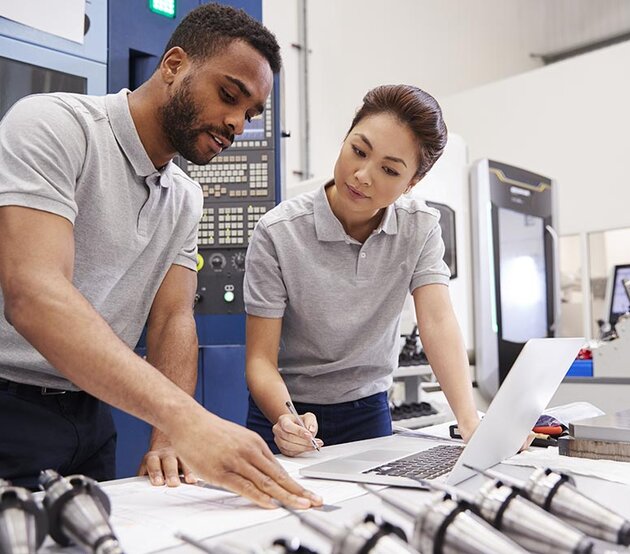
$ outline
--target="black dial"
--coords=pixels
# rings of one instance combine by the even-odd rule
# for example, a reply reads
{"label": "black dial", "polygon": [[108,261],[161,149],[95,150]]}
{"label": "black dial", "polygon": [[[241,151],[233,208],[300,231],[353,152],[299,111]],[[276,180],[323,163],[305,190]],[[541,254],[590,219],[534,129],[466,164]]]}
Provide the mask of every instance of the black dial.
{"label": "black dial", "polygon": [[209,263],[213,270],[217,271],[221,270],[225,267],[226,263],[226,259],[223,255],[219,253],[215,253],[209,258]]}
{"label": "black dial", "polygon": [[236,270],[240,271],[244,271],[245,267],[245,253],[243,252],[238,252],[234,254],[233,253],[231,260],[232,265]]}

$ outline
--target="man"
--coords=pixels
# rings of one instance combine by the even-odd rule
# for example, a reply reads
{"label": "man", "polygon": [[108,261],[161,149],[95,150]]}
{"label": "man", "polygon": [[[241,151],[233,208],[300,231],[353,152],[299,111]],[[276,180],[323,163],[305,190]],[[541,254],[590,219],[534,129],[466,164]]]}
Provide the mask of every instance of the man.
{"label": "man", "polygon": [[[232,143],[234,136],[243,132],[245,121],[261,112],[272,87],[273,73],[280,69],[279,48],[272,34],[242,11],[209,3],[192,11],[174,31],[156,72],[138,90],[100,97],[65,94],[31,96],[15,104],[0,125],[0,302],[4,316],[0,318],[0,477],[34,488],[39,470],[52,466],[65,474],[84,473],[101,480],[113,478],[115,432],[106,402],[145,420],[156,428],[143,467],[154,484],[178,485],[178,457],[187,482],[198,477],[246,496],[262,506],[273,507],[273,499],[302,509],[322,501],[290,479],[261,440],[251,432],[208,413],[190,397],[196,384],[197,344],[192,308],[196,284],[196,237],[203,201],[201,189],[170,161],[177,152],[197,164],[205,164]],[[147,321],[147,362],[132,352]]]}

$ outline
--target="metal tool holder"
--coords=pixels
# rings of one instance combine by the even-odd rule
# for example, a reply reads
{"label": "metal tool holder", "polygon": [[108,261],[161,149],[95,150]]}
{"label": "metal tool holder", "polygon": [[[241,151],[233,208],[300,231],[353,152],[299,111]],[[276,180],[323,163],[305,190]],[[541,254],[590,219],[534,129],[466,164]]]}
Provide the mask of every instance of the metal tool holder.
{"label": "metal tool holder", "polygon": [[32,554],[41,546],[47,534],[48,528],[46,514],[42,507],[36,502],[30,491],[24,488],[14,486],[8,481],[0,479],[0,553],[23,554]]}
{"label": "metal tool holder", "polygon": [[310,514],[302,514],[284,506],[283,507],[300,519],[303,524],[328,540],[331,544],[331,554],[421,554],[407,543],[406,535],[402,529],[371,514],[367,514],[364,518],[353,525],[340,526],[323,520]]}
{"label": "metal tool holder", "polygon": [[474,498],[474,504],[481,516],[495,527],[505,533],[522,546],[532,552],[539,554],[588,554],[592,552],[594,546],[593,542],[587,535],[523,497],[515,490],[505,485],[499,480],[491,480],[483,484]]}
{"label": "metal tool holder", "polygon": [[589,554],[593,549],[593,541],[583,533],[538,506],[521,495],[514,489],[495,479],[488,481],[482,485],[476,494],[465,493],[454,487],[426,481],[426,485],[431,488],[448,492],[451,496],[469,504],[475,512],[494,527],[504,533],[528,551],[538,554]]}
{"label": "metal tool holder", "polygon": [[45,492],[44,505],[47,510],[51,537],[59,544],[63,546],[74,544],[86,551],[98,554],[124,554],[109,522],[109,516],[111,509],[109,498],[98,485],[96,481],[81,475],[62,477],[53,470],[46,470],[41,472],[39,479],[40,485]]}
{"label": "metal tool holder", "polygon": [[500,473],[494,470],[482,470],[471,468],[493,479],[498,479],[504,484],[517,490],[524,496],[542,508],[590,536],[609,542],[625,545],[630,545],[630,521],[580,492],[576,487],[573,478],[568,475],[548,469],[539,468],[533,471],[526,481],[521,481]]}
{"label": "metal tool holder", "polygon": [[378,497],[385,503],[414,521],[414,533],[411,544],[422,553],[441,554],[457,553],[462,554],[521,554],[527,552],[516,543],[492,527],[482,519],[470,511],[470,507],[466,502],[454,500],[450,494],[442,492],[433,495],[428,503],[421,506],[419,511],[365,486],[363,488]]}
{"label": "metal tool holder", "polygon": [[215,545],[207,545],[200,541],[184,533],[178,532],[176,537],[204,552],[211,554],[319,554],[318,552],[310,549],[302,545],[298,539],[278,539],[274,541],[272,545],[268,547],[256,546],[246,546],[234,543],[223,543]]}

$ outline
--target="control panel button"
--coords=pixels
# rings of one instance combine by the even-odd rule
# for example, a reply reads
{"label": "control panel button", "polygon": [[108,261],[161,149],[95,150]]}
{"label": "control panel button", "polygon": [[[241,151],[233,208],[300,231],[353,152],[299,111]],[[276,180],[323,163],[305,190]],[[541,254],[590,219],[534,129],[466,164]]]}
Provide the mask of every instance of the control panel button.
{"label": "control panel button", "polygon": [[223,296],[224,300],[226,303],[230,303],[234,301],[235,297],[235,296],[234,292],[230,291],[225,291]]}

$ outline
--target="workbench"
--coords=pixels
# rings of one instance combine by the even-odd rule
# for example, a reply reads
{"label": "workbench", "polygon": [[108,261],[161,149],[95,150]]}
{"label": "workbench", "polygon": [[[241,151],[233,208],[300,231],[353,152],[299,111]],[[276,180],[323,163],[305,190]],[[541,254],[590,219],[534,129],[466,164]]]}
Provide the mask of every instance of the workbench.
{"label": "workbench", "polygon": [[[145,478],[131,478],[101,483],[112,502],[112,523],[127,554],[143,554],[151,552],[186,553],[193,554],[200,550],[174,537],[175,531],[182,531],[209,546],[228,543],[246,546],[270,546],[274,539],[298,537],[302,544],[323,554],[330,553],[330,544],[326,539],[307,528],[295,517],[282,509],[266,510],[254,507],[244,499],[212,489],[190,485],[184,485],[170,490],[165,487],[152,488]],[[385,504],[378,498],[363,491],[357,484],[303,478],[303,485],[322,494],[328,508],[303,512],[315,515],[331,526],[344,524],[349,525],[360,520],[368,513],[376,514],[401,527],[411,537],[413,522]],[[290,473],[297,475],[298,468],[331,458],[373,448],[387,448],[394,440],[417,441],[414,437],[385,437],[323,448],[320,452],[307,453],[297,458],[277,457]],[[578,489],[630,519],[630,486],[614,482],[579,475],[575,477]],[[406,503],[419,504],[427,501],[429,492],[415,489],[375,487],[381,489],[382,493]],[[500,464],[495,469],[524,480],[534,468]],[[476,476],[459,485],[464,491],[475,492],[484,481],[483,477]],[[74,552],[74,548],[58,549],[49,537],[42,550],[47,553]],[[601,544],[595,552],[606,552]]]}

